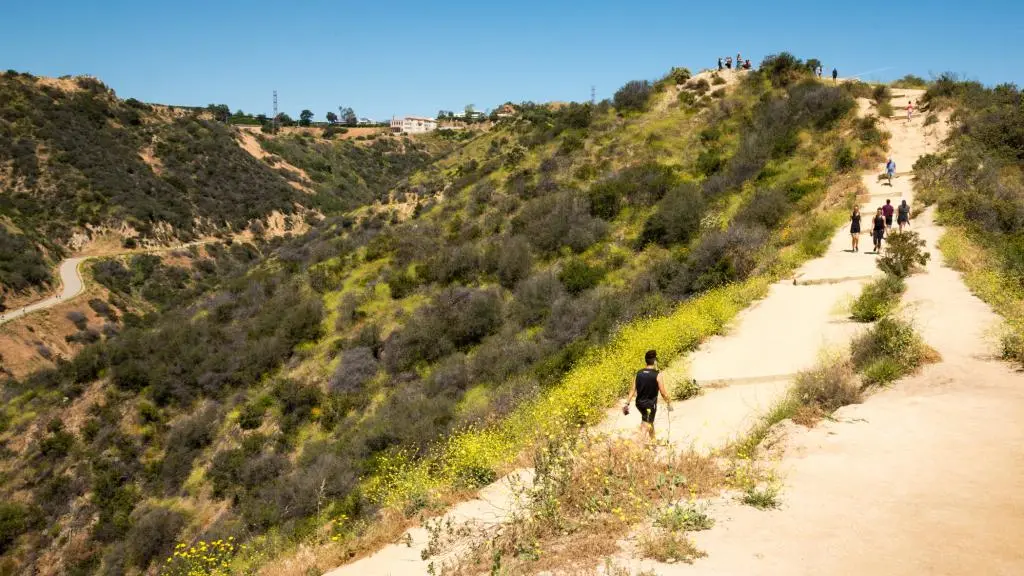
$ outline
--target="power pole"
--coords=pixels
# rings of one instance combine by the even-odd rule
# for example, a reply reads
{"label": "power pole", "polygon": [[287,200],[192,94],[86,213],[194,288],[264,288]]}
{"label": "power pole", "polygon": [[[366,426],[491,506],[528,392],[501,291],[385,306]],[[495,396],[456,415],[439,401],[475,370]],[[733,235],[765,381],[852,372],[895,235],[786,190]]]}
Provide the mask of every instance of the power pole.
{"label": "power pole", "polygon": [[276,135],[277,131],[278,117],[278,97],[277,92],[275,89],[273,92],[273,106],[272,129],[272,134]]}
{"label": "power pole", "polygon": [[596,102],[596,90],[594,85],[592,85],[591,88],[591,96],[590,101],[593,106]]}

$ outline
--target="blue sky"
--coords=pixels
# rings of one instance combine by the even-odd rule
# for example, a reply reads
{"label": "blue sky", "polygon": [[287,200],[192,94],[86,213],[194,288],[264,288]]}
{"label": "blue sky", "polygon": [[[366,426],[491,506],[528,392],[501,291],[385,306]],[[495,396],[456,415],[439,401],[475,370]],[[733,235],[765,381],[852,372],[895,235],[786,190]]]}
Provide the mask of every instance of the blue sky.
{"label": "blue sky", "polygon": [[866,72],[865,79],[888,80],[910,72],[923,76],[949,70],[986,83],[1024,82],[1024,3],[1017,0],[898,2],[874,0],[834,3],[819,0],[692,2],[669,1],[579,2],[520,0],[515,2],[307,1],[280,2],[223,0],[166,2],[53,0],[0,0],[3,28],[0,38],[0,69],[11,68],[39,75],[95,74],[124,97],[180,105],[228,104],[234,110],[270,113],[274,88],[278,90],[281,109],[294,116],[304,107],[315,111],[317,119],[340,105],[352,106],[359,115],[382,119],[395,114],[435,114],[438,109],[491,108],[505,101],[587,100],[594,84],[599,99],[609,96],[627,80],[658,77],[674,65],[697,69],[713,65],[717,56],[740,52],[757,64],[764,55],[787,49],[802,58],[816,57],[845,76]]}

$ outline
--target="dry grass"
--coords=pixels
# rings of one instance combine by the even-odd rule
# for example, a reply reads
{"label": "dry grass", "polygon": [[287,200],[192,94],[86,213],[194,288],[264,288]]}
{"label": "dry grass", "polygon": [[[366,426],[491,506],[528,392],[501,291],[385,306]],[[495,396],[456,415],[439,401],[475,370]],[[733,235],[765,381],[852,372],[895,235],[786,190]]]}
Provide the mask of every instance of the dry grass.
{"label": "dry grass", "polygon": [[[554,438],[536,450],[533,460],[537,475],[533,486],[521,494],[522,508],[505,525],[463,536],[461,545],[468,548],[468,553],[449,563],[434,567],[442,574],[465,575],[486,572],[515,574],[549,570],[595,568],[601,558],[618,551],[617,541],[628,533],[631,526],[651,518],[666,506],[687,498],[715,494],[726,484],[726,475],[715,459],[692,452],[651,451],[630,440],[585,436],[575,442]],[[695,551],[684,554],[684,539],[676,543],[677,559],[693,558]],[[439,558],[454,542],[445,542],[446,546],[430,547]]]}
{"label": "dry grass", "polygon": [[691,565],[696,558],[706,557],[706,553],[696,548],[690,539],[683,533],[664,530],[657,530],[642,537],[639,542],[639,550],[643,557],[667,563],[684,562]]}

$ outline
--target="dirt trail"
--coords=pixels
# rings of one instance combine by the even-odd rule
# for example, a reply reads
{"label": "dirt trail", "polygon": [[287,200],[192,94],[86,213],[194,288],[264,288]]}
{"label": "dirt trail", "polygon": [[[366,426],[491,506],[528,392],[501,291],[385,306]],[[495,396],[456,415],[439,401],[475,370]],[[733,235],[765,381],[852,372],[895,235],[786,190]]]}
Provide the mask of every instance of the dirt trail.
{"label": "dirt trail", "polygon": [[[841,305],[857,294],[866,279],[877,272],[872,255],[844,252],[849,246],[848,224],[835,233],[832,249],[823,257],[807,263],[797,274],[835,282],[795,286],[792,280],[781,281],[772,286],[767,297],[741,313],[728,334],[710,339],[694,354],[665,368],[669,382],[689,374],[703,384],[712,384],[701,396],[676,404],[674,411],[658,410],[655,423],[659,439],[668,440],[677,447],[693,447],[706,452],[720,447],[748,430],[789,388],[792,374],[813,365],[824,346],[845,344],[859,327],[847,319]],[[427,574],[428,563],[442,564],[444,557],[422,560],[420,554],[427,544],[427,531],[415,527],[402,538],[403,543],[390,545],[367,557],[328,572],[326,576],[353,576]],[[446,515],[457,522],[471,521],[486,524],[502,522],[514,505],[514,485],[506,478],[482,490],[480,498],[460,505]],[[598,430],[612,434],[634,434],[640,419],[634,410],[626,417],[619,407],[610,408]],[[521,470],[512,475],[530,479],[530,470]]]}
{"label": "dirt trail", "polygon": [[[840,409],[834,422],[824,422],[813,430],[791,429],[779,467],[784,479],[781,510],[765,512],[720,499],[710,510],[719,523],[713,530],[694,534],[695,543],[709,555],[692,565],[669,565],[623,559],[634,572],[650,568],[660,575],[740,574],[779,575],[817,575],[1024,574],[1024,452],[1018,449],[1024,442],[1024,375],[994,358],[987,334],[1000,321],[990,308],[969,292],[957,272],[945,267],[935,244],[942,232],[928,210],[912,222],[926,240],[933,257],[925,273],[910,278],[904,302],[925,340],[942,354],[943,360],[856,405]],[[908,125],[903,118],[887,120],[898,170],[908,170],[918,156],[938,147],[938,134],[925,131],[920,117]],[[910,178],[899,179],[891,190],[865,175],[874,204],[889,193],[912,199]],[[827,257],[808,266],[817,273],[833,272],[834,259]],[[898,90],[894,106],[905,105],[907,96],[920,97],[920,91]]]}

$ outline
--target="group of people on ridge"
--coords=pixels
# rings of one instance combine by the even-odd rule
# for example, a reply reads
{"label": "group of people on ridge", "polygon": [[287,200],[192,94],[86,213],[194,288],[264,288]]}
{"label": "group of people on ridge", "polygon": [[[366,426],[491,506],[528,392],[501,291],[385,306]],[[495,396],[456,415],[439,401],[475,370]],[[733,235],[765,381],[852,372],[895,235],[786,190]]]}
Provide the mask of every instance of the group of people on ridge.
{"label": "group of people on ridge", "polygon": [[[899,232],[903,231],[904,227],[909,227],[910,221],[910,207],[906,200],[902,200],[898,207],[894,207],[888,198],[884,205],[876,209],[876,213],[872,220],[872,226],[871,231],[874,251],[876,254],[880,252],[883,240],[892,229],[893,217],[895,212]],[[859,237],[861,233],[861,215],[859,207],[854,207],[851,217],[851,224],[850,231],[852,242],[852,252],[859,252]]]}
{"label": "group of people on ridge", "polygon": [[[743,60],[739,51],[736,55],[735,64],[735,68],[738,69],[750,70],[752,67],[750,60]],[[718,70],[723,70],[723,68],[732,69],[734,60],[730,55],[724,58],[724,65],[722,56],[718,58]]]}

